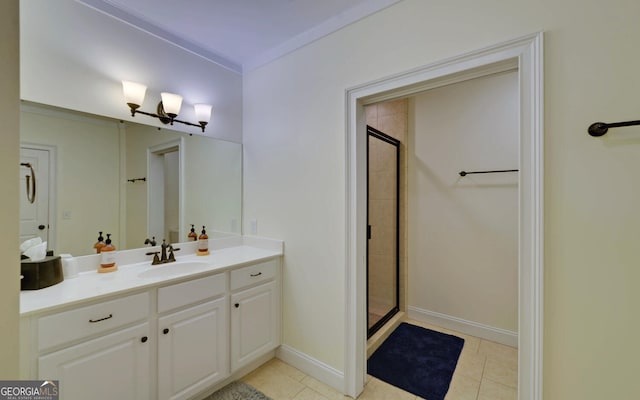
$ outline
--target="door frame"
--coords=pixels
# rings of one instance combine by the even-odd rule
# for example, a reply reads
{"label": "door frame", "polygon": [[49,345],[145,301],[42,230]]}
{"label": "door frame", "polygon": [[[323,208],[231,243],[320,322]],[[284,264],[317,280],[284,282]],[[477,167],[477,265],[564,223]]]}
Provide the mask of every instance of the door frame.
{"label": "door frame", "polygon": [[[164,167],[163,160],[161,156],[165,153],[172,151],[178,151],[178,180],[178,201],[179,237],[184,237],[184,157],[185,145],[183,136],[178,139],[151,146],[147,150],[147,237],[151,237],[152,228],[156,226],[154,215],[155,207],[152,207],[151,200],[156,194],[152,192],[160,185],[164,188],[164,171],[161,176],[157,174],[158,169],[163,171]],[[161,236],[156,238],[158,241],[162,240]],[[162,182],[159,181],[162,177]]]}
{"label": "door frame", "polygon": [[364,105],[405,97],[427,90],[515,68],[518,72],[520,97],[519,224],[518,384],[518,399],[523,400],[542,400],[543,332],[543,163],[543,32],[533,34],[423,66],[413,70],[347,89],[345,102],[346,112],[346,252],[345,285],[345,345],[344,392],[354,398],[362,392],[366,376],[366,161],[366,127]]}
{"label": "door frame", "polygon": [[49,154],[48,169],[49,167],[48,180],[48,189],[47,193],[48,199],[48,216],[47,220],[48,230],[48,249],[55,249],[57,244],[58,215],[56,214],[57,210],[57,183],[56,179],[57,175],[57,171],[56,167],[57,163],[57,146],[27,142],[20,142],[20,149],[30,149],[42,151],[47,151]]}

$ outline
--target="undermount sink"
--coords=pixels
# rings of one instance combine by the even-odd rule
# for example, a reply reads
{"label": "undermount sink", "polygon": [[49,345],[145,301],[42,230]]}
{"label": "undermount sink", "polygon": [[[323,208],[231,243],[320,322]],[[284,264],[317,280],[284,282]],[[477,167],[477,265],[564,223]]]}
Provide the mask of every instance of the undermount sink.
{"label": "undermount sink", "polygon": [[151,266],[137,275],[141,278],[156,278],[173,276],[177,274],[191,273],[203,270],[210,265],[208,263],[195,261],[177,261],[175,262]]}

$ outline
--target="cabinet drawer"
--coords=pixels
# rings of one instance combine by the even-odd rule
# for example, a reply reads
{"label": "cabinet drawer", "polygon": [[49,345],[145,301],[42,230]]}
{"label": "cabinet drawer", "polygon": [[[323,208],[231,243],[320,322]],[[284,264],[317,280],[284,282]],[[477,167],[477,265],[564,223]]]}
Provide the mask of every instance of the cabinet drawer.
{"label": "cabinet drawer", "polygon": [[241,268],[236,270],[231,271],[231,279],[230,284],[231,290],[235,290],[241,288],[271,279],[275,277],[277,273],[277,260],[272,260],[266,262]]}
{"label": "cabinet drawer", "polygon": [[177,284],[158,289],[158,312],[160,313],[220,295],[225,293],[226,287],[226,274],[218,274]]}
{"label": "cabinet drawer", "polygon": [[38,349],[42,350],[71,341],[106,331],[137,321],[147,319],[149,312],[149,295],[147,292],[121,298],[63,312],[39,318],[38,323]]}

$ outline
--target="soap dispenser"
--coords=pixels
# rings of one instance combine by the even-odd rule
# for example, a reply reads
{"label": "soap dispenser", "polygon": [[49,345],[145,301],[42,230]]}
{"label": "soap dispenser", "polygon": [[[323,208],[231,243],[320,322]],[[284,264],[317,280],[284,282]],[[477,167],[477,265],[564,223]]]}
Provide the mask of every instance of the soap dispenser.
{"label": "soap dispenser", "polygon": [[99,235],[97,241],[94,245],[93,247],[96,249],[96,253],[99,254],[100,254],[102,249],[105,245],[103,236],[102,235],[102,231],[99,231]]}
{"label": "soap dispenser", "polygon": [[208,236],[206,233],[205,227],[204,225],[202,231],[198,239],[198,249],[196,254],[199,256],[205,256],[210,254],[208,248],[209,243]]}
{"label": "soap dispenser", "polygon": [[194,242],[198,240],[198,236],[196,232],[195,231],[194,224],[191,224],[191,229],[188,235],[188,241],[194,241]]}
{"label": "soap dispenser", "polygon": [[107,238],[105,244],[101,250],[101,261],[100,266],[98,270],[99,273],[104,273],[116,271],[118,268],[116,262],[116,258],[115,247],[112,243],[111,238],[110,239],[111,234],[107,234]]}

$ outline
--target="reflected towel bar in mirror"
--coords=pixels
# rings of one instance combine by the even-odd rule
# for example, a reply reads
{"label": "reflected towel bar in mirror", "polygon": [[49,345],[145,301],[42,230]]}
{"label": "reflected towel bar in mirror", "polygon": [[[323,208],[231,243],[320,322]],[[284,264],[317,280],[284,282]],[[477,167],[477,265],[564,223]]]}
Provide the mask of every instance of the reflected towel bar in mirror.
{"label": "reflected towel bar in mirror", "polygon": [[127,182],[130,182],[135,183],[137,181],[141,181],[146,182],[146,177],[141,177],[143,178],[138,178],[128,179]]}
{"label": "reflected towel bar in mirror", "polygon": [[517,169],[509,169],[507,170],[498,170],[478,171],[463,171],[459,172],[459,175],[463,177],[470,174],[478,174],[495,173],[516,172],[520,171]]}

